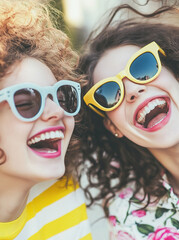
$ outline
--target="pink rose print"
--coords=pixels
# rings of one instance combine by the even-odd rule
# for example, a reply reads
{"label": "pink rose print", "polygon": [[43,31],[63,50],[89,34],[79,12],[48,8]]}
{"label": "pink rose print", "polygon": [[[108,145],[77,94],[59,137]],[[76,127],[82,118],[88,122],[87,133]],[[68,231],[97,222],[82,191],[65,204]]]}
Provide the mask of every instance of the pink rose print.
{"label": "pink rose print", "polygon": [[175,228],[165,227],[163,228],[159,228],[154,232],[149,234],[149,235],[147,240],[179,240],[179,233]]}
{"label": "pink rose print", "polygon": [[125,189],[119,193],[119,198],[123,199],[128,198],[130,198],[132,196],[133,192],[131,188],[127,188]]}
{"label": "pink rose print", "polygon": [[141,217],[145,216],[146,215],[146,211],[144,210],[134,210],[133,212],[132,210],[132,215],[140,218]]}
{"label": "pink rose print", "polygon": [[112,226],[116,226],[116,217],[114,216],[109,216],[109,222],[110,222]]}
{"label": "pink rose print", "polygon": [[117,238],[117,240],[135,240],[131,235],[126,232],[120,231],[118,231]]}

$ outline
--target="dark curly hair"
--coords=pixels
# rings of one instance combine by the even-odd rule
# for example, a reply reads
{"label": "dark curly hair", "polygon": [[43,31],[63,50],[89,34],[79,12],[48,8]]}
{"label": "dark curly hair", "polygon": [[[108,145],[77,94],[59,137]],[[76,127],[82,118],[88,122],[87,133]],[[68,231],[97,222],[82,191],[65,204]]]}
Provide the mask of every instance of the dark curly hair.
{"label": "dark curly hair", "polygon": [[[81,131],[81,156],[80,171],[82,166],[87,175],[89,183],[87,186],[83,187],[87,197],[90,199],[89,206],[96,200],[105,199],[104,208],[107,215],[108,213],[107,208],[108,202],[117,192],[131,182],[135,182],[136,188],[135,194],[143,188],[144,194],[144,198],[147,197],[148,201],[146,207],[151,200],[151,196],[155,196],[156,200],[167,194],[161,182],[163,167],[151,153],[147,149],[132,142],[125,137],[121,138],[116,138],[104,127],[102,118],[83,104],[83,131]],[[125,4],[114,9],[112,13],[109,21],[102,31],[95,36],[91,35],[87,43],[88,49],[86,53],[82,56],[79,64],[81,73],[86,74],[87,78],[87,82],[82,91],[82,96],[93,86],[93,73],[99,58],[103,55],[106,50],[122,45],[132,44],[141,47],[155,40],[165,52],[167,57],[161,57],[162,64],[165,66],[175,75],[176,79],[179,79],[179,30],[178,26],[159,23],[156,17],[161,15],[166,12],[168,13],[178,11],[173,7],[162,7],[155,12],[148,15],[142,14]],[[118,21],[112,22],[117,13],[124,8],[131,10],[141,16],[139,20],[135,18],[120,22]],[[98,188],[98,195],[94,196],[89,192],[93,188]]]}
{"label": "dark curly hair", "polygon": [[[78,63],[78,56],[76,52],[72,50],[72,48],[69,39],[66,34],[59,29],[60,27],[57,19],[61,17],[61,12],[52,7],[50,0],[43,1],[44,3],[40,1],[18,0],[2,0],[0,3],[0,81],[10,73],[11,66],[27,57],[32,57],[37,59],[47,65],[51,70],[58,81],[62,79],[69,79],[74,81],[81,82],[81,77],[76,74],[75,70]],[[66,175],[71,176],[75,171],[74,166],[77,160],[74,155],[79,147],[78,139],[73,134],[66,157]],[[2,158],[4,154],[2,149],[0,149],[0,158]]]}

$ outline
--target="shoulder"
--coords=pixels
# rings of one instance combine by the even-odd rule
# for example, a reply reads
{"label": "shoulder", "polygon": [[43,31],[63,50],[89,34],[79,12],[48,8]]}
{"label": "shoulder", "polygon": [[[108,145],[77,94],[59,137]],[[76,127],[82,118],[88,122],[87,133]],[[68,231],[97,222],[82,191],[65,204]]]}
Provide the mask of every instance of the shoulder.
{"label": "shoulder", "polygon": [[75,185],[71,179],[70,179],[67,183],[66,178],[61,178],[63,179],[49,181],[38,184],[31,189],[28,200],[28,203],[36,203],[40,204],[41,200],[45,201],[48,205],[58,201],[66,201],[66,205],[68,199],[68,202],[74,201],[77,205],[77,202],[82,203],[84,203],[84,198],[83,191],[80,189],[78,184]]}
{"label": "shoulder", "polygon": [[54,239],[71,239],[71,236],[74,236],[74,239],[80,239],[85,236],[89,235],[89,239],[91,239],[90,231],[84,198],[82,190],[80,189],[78,185],[74,185],[72,180],[69,180],[67,185],[66,179],[60,179],[60,180],[48,182],[39,185],[32,189],[27,207],[29,215],[30,221],[26,223],[26,227],[23,230],[24,234],[27,227],[29,228],[38,229],[39,239],[41,239],[42,235],[46,234],[46,230],[48,229],[50,236],[55,236]]}

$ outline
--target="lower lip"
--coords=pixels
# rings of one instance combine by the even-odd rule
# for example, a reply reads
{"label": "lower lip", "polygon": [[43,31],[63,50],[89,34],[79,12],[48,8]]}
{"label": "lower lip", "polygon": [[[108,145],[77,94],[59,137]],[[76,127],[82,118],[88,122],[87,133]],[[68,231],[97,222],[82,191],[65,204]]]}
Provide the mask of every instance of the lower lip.
{"label": "lower lip", "polygon": [[60,156],[61,154],[61,141],[59,141],[58,146],[58,151],[53,153],[44,152],[40,152],[35,150],[31,148],[30,149],[36,154],[41,157],[46,158],[56,158]]}
{"label": "lower lip", "polygon": [[169,101],[167,101],[169,111],[168,112],[165,118],[155,125],[153,127],[149,128],[145,128],[136,122],[135,121],[135,126],[143,130],[148,132],[152,132],[157,131],[164,127],[168,122],[170,118],[171,114],[171,107]]}

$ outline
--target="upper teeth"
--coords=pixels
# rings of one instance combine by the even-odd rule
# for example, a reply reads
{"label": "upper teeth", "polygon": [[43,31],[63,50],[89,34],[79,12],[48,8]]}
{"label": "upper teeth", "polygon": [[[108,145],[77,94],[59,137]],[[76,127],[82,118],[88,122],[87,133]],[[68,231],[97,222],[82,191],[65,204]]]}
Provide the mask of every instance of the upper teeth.
{"label": "upper teeth", "polygon": [[145,107],[140,110],[137,116],[137,121],[138,123],[142,123],[142,125],[145,121],[145,118],[147,114],[157,106],[161,108],[163,108],[165,106],[166,102],[164,99],[156,99],[148,103]]}
{"label": "upper teeth", "polygon": [[64,135],[62,131],[58,130],[54,131],[52,131],[44,133],[41,134],[32,138],[28,141],[28,145],[34,144],[39,142],[42,141],[46,140],[47,139],[56,139],[54,138],[63,139],[64,137]]}

